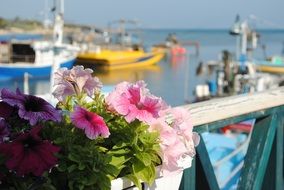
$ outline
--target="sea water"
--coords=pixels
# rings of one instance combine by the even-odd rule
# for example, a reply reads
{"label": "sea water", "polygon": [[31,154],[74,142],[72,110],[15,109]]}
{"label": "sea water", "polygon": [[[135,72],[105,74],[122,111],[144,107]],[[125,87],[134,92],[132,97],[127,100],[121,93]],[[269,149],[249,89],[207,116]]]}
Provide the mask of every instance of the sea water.
{"label": "sea water", "polygon": [[[215,75],[205,72],[197,77],[196,70],[200,62],[205,64],[211,60],[221,60],[221,51],[226,50],[235,54],[236,40],[234,36],[229,35],[228,30],[203,30],[171,29],[145,29],[141,31],[145,49],[149,49],[152,45],[165,42],[166,37],[170,33],[174,33],[180,42],[195,42],[199,44],[199,55],[196,55],[195,48],[192,46],[186,46],[188,54],[182,57],[175,57],[167,56],[156,65],[137,69],[128,69],[106,72],[95,71],[95,75],[99,77],[103,84],[109,88],[118,83],[124,81],[134,82],[138,80],[143,80],[147,83],[150,90],[154,95],[162,97],[167,103],[173,106],[183,105],[184,104],[195,100],[195,87],[199,84],[206,84],[210,80],[215,80]],[[266,53],[267,56],[274,55],[281,55],[283,52],[284,30],[260,30],[260,46],[255,52],[254,56],[262,59]],[[49,78],[36,78],[31,76],[29,80],[29,92],[32,94],[41,94],[48,93],[49,89],[50,89]],[[0,88],[9,88],[13,90],[17,88],[23,89],[23,79],[8,80],[7,78],[0,78]]]}

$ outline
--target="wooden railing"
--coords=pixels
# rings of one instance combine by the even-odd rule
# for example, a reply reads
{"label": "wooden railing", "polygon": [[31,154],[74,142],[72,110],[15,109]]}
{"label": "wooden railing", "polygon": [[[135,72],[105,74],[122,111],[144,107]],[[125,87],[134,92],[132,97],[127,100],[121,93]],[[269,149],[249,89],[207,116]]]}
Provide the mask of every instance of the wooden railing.
{"label": "wooden railing", "polygon": [[[283,149],[284,103],[284,87],[274,90],[253,94],[236,96],[224,98],[188,105],[184,106],[191,112],[194,126],[194,130],[200,134],[207,132],[215,131],[225,126],[247,120],[256,118],[256,121],[250,135],[250,139],[238,182],[237,187],[238,190],[256,190],[260,189],[267,190],[284,190],[283,177]],[[194,160],[191,168],[185,170],[183,174],[183,178],[180,186],[180,190],[216,190],[220,189],[210,158],[203,139],[202,138],[197,148],[197,154]]]}

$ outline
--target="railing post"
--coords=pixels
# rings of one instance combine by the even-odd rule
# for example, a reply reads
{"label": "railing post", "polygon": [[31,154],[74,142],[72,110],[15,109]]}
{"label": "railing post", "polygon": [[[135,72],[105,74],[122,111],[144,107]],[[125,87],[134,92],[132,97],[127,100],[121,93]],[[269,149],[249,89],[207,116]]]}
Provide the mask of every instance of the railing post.
{"label": "railing post", "polygon": [[196,170],[196,189],[204,190],[206,189],[215,190],[219,190],[219,186],[217,182],[216,175],[215,175],[213,167],[209,157],[209,153],[208,152],[204,141],[201,135],[199,144],[197,147],[197,151]]}
{"label": "railing post", "polygon": [[278,120],[277,114],[274,114],[263,118],[256,123],[253,129],[247,153],[244,160],[244,164],[241,173],[240,179],[238,185],[238,190],[259,190],[261,189],[266,170],[273,142],[275,136],[275,132],[277,127],[277,118]]}
{"label": "railing post", "polygon": [[276,137],[277,141],[276,148],[276,190],[283,190],[284,186],[284,147],[283,149],[284,143],[284,114],[282,111],[279,116],[279,120]]}
{"label": "railing post", "polygon": [[283,190],[284,185],[283,182],[283,145],[284,141],[283,141],[284,113],[282,112],[278,114],[277,128],[273,145],[270,156],[269,161],[263,183],[262,190],[270,189],[279,190]]}

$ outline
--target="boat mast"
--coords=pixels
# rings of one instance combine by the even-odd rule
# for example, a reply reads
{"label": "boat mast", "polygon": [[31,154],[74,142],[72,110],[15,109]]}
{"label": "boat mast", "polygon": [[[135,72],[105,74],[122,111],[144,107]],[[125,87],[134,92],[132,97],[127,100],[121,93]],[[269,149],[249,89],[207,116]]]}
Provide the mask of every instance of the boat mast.
{"label": "boat mast", "polygon": [[[235,22],[233,26],[230,31],[230,34],[236,36],[236,59],[240,64],[240,68],[243,72],[244,71],[248,60],[248,36],[253,34],[256,37],[256,34],[254,34],[248,23],[248,21],[246,18],[244,21],[240,21],[240,18],[238,14],[237,16]],[[256,42],[254,39],[252,47],[253,46],[254,48]]]}
{"label": "boat mast", "polygon": [[[63,18],[64,10],[64,0],[55,0],[58,2],[55,2],[55,18],[54,22],[53,41],[53,63],[51,68],[50,79],[50,92],[52,93],[54,89],[54,74],[59,67],[59,60],[55,59],[57,58],[56,54],[58,53],[56,50],[56,46],[58,46],[62,45],[63,41],[63,32],[64,22]],[[58,4],[59,2],[59,6],[57,6]]]}
{"label": "boat mast", "polygon": [[63,17],[64,13],[64,0],[60,0],[55,4],[58,5],[58,8],[56,8],[54,24],[53,38],[55,45],[61,45],[63,41],[63,33],[64,21]]}

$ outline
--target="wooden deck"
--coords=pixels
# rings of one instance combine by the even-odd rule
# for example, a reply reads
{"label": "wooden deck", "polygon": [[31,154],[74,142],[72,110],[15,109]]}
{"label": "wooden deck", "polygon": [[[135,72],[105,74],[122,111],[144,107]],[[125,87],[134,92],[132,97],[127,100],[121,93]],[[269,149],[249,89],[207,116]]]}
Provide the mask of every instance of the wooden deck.
{"label": "wooden deck", "polygon": [[[251,133],[251,137],[238,184],[237,190],[256,190],[260,189],[269,190],[284,190],[283,177],[283,149],[284,103],[284,88],[282,87],[277,89],[259,93],[236,96],[207,101],[183,106],[191,112],[195,132],[201,133],[218,129],[228,125],[255,118],[256,122]],[[206,190],[216,190],[220,189],[207,151],[202,137],[201,141],[197,148],[197,155],[191,168],[184,171],[183,179],[179,190],[191,190],[195,189]]]}

